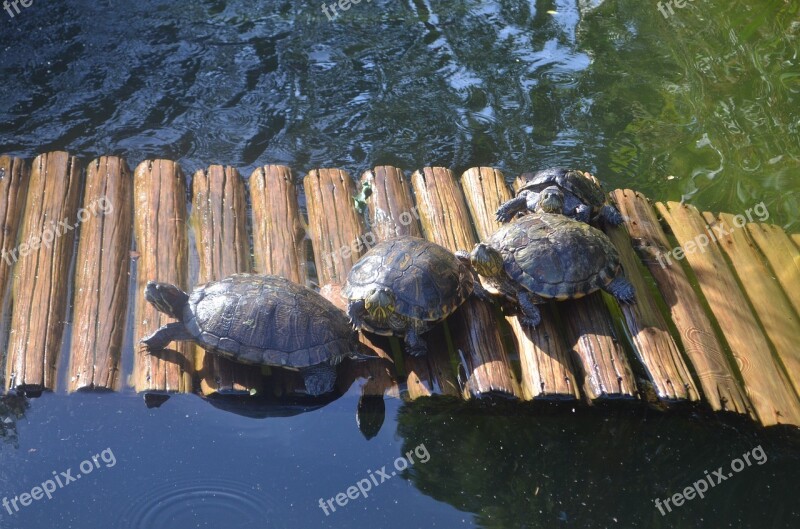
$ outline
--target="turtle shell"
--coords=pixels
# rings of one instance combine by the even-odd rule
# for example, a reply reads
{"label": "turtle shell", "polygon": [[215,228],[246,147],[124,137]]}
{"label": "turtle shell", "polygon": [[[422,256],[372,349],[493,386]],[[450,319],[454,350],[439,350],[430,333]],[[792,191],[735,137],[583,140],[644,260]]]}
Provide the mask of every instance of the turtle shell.
{"label": "turtle shell", "polygon": [[533,173],[525,173],[520,176],[527,182],[519,189],[518,193],[525,190],[539,192],[550,186],[555,185],[573,194],[583,203],[595,209],[603,206],[606,200],[605,193],[596,183],[585,176],[582,172],[577,170],[557,167],[543,170]]}
{"label": "turtle shell", "polygon": [[368,251],[351,269],[343,293],[351,301],[367,298],[374,289],[383,287],[392,291],[396,299],[395,312],[412,319],[433,322],[446,318],[472,293],[473,279],[469,270],[453,253],[438,245],[424,239],[408,236],[403,236],[381,242]]}
{"label": "turtle shell", "polygon": [[504,260],[506,273],[511,279],[531,292],[543,298],[568,299],[581,297],[606,286],[621,272],[619,255],[608,237],[598,229],[562,215],[543,213],[525,215],[498,230],[487,240],[488,244],[500,252]]}
{"label": "turtle shell", "polygon": [[336,363],[347,353],[354,350],[356,337],[346,314],[315,291],[278,276],[238,274],[218,281],[199,286],[192,292],[184,311],[183,320],[187,329],[203,347],[243,363],[301,368],[329,361]]}

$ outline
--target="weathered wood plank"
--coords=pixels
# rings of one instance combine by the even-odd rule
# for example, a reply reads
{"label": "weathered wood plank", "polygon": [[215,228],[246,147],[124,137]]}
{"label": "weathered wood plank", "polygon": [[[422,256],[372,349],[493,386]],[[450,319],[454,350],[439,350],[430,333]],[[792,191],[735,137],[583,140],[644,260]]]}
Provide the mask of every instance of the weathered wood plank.
{"label": "weathered wood plank", "polygon": [[10,299],[7,295],[10,284],[11,273],[18,256],[11,253],[16,248],[18,231],[23,214],[30,175],[30,168],[24,159],[3,154],[0,158],[0,221],[2,225],[0,231],[0,294],[3,300],[2,306]]}
{"label": "weathered wood plank", "polygon": [[136,247],[138,252],[134,341],[138,345],[134,361],[133,383],[136,391],[156,391],[187,392],[192,390],[193,356],[193,345],[186,342],[173,343],[173,347],[151,356],[138,342],[165,324],[174,320],[158,311],[144,299],[143,290],[148,280],[170,283],[188,291],[188,256],[186,190],[182,171],[178,163],[168,160],[148,160],[139,164],[134,173],[134,217]]}
{"label": "weathered wood plank", "polygon": [[769,224],[747,223],[748,232],[766,258],[775,276],[796,312],[800,315],[800,251],[790,238],[779,226]]}
{"label": "weathered wood plank", "polygon": [[[353,197],[356,193],[353,181],[345,171],[338,169],[320,169],[310,171],[304,178],[304,188],[306,196],[310,235],[314,252],[317,273],[323,294],[336,304],[344,309],[346,305],[341,295],[341,290],[353,265],[366,250],[363,238],[365,231],[363,220],[353,207]],[[336,383],[345,391],[358,378],[366,379],[368,383],[361,387],[363,394],[399,396],[397,384],[390,353],[369,340],[362,334],[362,341],[375,350],[382,360],[373,360],[362,362],[344,362]]]}
{"label": "weathered wood plank", "polygon": [[126,328],[130,261],[133,186],[130,170],[124,160],[114,156],[104,156],[91,162],[87,169],[82,209],[91,213],[81,225],[75,270],[74,305],[69,370],[69,391],[86,390],[119,390],[120,369],[119,365]]}
{"label": "weathered wood plank", "polygon": [[[520,360],[522,396],[527,400],[543,397],[558,398],[579,398],[573,364],[567,348],[557,329],[554,317],[549,309],[542,307],[542,323],[534,330],[520,324],[517,316],[509,316],[505,318],[511,327]],[[467,205],[471,214],[479,239],[486,239],[502,225],[495,220],[495,210],[504,202],[512,197],[501,172],[489,167],[469,168],[461,178]],[[599,395],[588,393],[592,399]]]}
{"label": "weathered wood plank", "polygon": [[[192,183],[193,204],[191,222],[194,229],[196,247],[199,259],[198,284],[220,280],[234,273],[251,271],[250,252],[246,223],[247,210],[244,183],[238,171],[231,166],[212,165],[206,170],[198,170],[194,175]],[[215,394],[254,394],[261,391],[262,376],[260,367],[242,364],[206,352],[203,348],[195,346],[194,364],[199,376],[200,389],[204,395]]]}
{"label": "weathered wood plank", "polygon": [[[371,237],[365,238],[368,245],[373,237],[376,243],[393,237],[406,236],[423,237],[409,185],[400,169],[388,166],[380,166],[371,171],[366,171],[362,176],[361,182],[371,185],[373,192],[368,202],[369,226]],[[447,343],[442,326],[437,326],[425,335],[425,339],[429,346],[429,352],[426,356],[417,357],[404,353],[404,364],[407,376],[407,387],[409,396],[412,400],[422,396],[429,396],[434,394],[459,395],[458,383],[452,371]]]}
{"label": "weathered wood plank", "polygon": [[[656,209],[666,221],[681,247],[705,298],[736,360],[745,383],[745,388],[762,424],[769,425],[781,423],[800,424],[800,404],[791,383],[773,358],[767,341],[760,329],[756,319],[723,256],[716,244],[708,244],[703,251],[684,251],[691,248],[690,242],[697,248],[696,240],[702,236],[710,240],[714,237],[709,231],[699,212],[694,207],[673,202],[657,203]],[[665,260],[668,266],[678,266],[678,262]]]}
{"label": "weathered wood plank", "polygon": [[[491,305],[473,297],[465,302],[448,320],[455,347],[460,352],[467,376],[464,392],[465,398],[495,393],[512,397],[522,397],[523,393],[509,362],[507,353],[500,337]],[[463,194],[450,169],[438,167],[427,167],[414,173],[411,180],[417,201],[417,206],[424,234],[430,240],[452,251],[465,250],[469,252],[478,241],[471,226],[468,210]]]}
{"label": "weathered wood plank", "polygon": [[6,387],[25,392],[35,392],[54,389],[56,382],[56,365],[61,348],[67,309],[68,274],[73,251],[75,231],[80,221],[76,218],[80,194],[80,169],[78,160],[65,152],[52,152],[38,156],[33,161],[18,247],[12,250],[14,258],[18,258],[14,272],[12,298],[13,305],[6,370]]}
{"label": "weathered wood plank", "polygon": [[[800,351],[797,341],[800,337],[800,320],[780,286],[762,260],[761,256],[747,235],[747,231],[737,226],[733,215],[725,213],[715,216],[707,211],[703,216],[708,225],[718,233],[717,242],[729,259],[735,272],[738,276],[752,305],[779,357],[783,363],[796,391],[800,395]],[[728,234],[721,234],[723,229]]]}
{"label": "weathered wood plank", "polygon": [[752,405],[735,375],[736,369],[726,358],[724,350],[708,317],[684,270],[680,265],[662,266],[664,259],[659,257],[670,251],[670,244],[658,221],[655,213],[645,196],[627,189],[614,191],[612,195],[620,212],[627,218],[626,225],[634,248],[653,276],[666,304],[683,343],[683,348],[695,369],[705,396],[712,409],[754,415]]}
{"label": "weathered wood plank", "polygon": [[668,326],[639,267],[639,260],[634,253],[631,240],[625,225],[614,227],[607,226],[605,231],[617,249],[627,278],[633,285],[636,291],[636,302],[632,304],[620,304],[634,347],[634,351],[646,369],[652,380],[658,396],[668,400],[679,400],[698,401],[702,397],[683,357],[669,330]]}
{"label": "weathered wood plank", "polygon": [[[304,286],[307,282],[305,245],[304,241],[306,234],[301,215],[297,198],[297,189],[292,171],[289,167],[278,165],[266,165],[255,169],[249,180],[249,185],[251,200],[255,268],[258,273],[279,275]],[[277,397],[303,393],[305,389],[303,377],[297,372],[276,368],[271,370],[272,391]]]}

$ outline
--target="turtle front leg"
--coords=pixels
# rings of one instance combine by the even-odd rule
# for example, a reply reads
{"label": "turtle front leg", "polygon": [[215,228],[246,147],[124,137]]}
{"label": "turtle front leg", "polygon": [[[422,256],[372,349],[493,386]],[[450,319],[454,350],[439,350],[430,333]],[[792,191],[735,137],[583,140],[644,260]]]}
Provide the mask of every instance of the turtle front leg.
{"label": "turtle front leg", "polygon": [[172,322],[161,327],[149,336],[142,339],[141,343],[145,345],[149,351],[155,351],[165,349],[168,344],[174,341],[190,341],[195,339],[187,330],[185,326],[182,322]]}
{"label": "turtle front leg", "polygon": [[410,326],[404,337],[406,350],[409,355],[417,357],[426,355],[428,351],[426,342],[420,337],[417,329],[412,326]]}
{"label": "turtle front leg", "polygon": [[541,314],[539,310],[536,306],[536,302],[539,298],[528,292],[518,292],[518,302],[523,314],[519,321],[524,325],[535,327],[541,323]]}
{"label": "turtle front leg", "polygon": [[624,216],[622,215],[616,207],[607,204],[602,207],[599,216],[607,223],[612,226],[618,226],[622,224],[625,220]]}
{"label": "turtle front leg", "polygon": [[523,192],[504,203],[497,209],[495,217],[498,222],[504,223],[508,222],[513,218],[515,214],[524,210],[528,207],[529,192]]}
{"label": "turtle front leg", "polygon": [[477,279],[473,279],[473,290],[472,294],[481,300],[488,303],[492,303],[494,300],[490,293],[483,287],[482,283]]}
{"label": "turtle front leg", "polygon": [[618,276],[610,283],[605,288],[605,290],[614,296],[619,301],[623,303],[635,303],[635,290],[632,284],[623,276]]}
{"label": "turtle front leg", "polygon": [[348,309],[347,311],[350,318],[351,323],[355,329],[359,329],[364,325],[363,315],[365,311],[365,302],[362,298],[358,300],[350,301],[348,304]]}
{"label": "turtle front leg", "polygon": [[332,391],[334,387],[337,373],[335,367],[327,361],[323,363],[300,369],[300,372],[303,378],[307,394],[311,396],[319,396]]}

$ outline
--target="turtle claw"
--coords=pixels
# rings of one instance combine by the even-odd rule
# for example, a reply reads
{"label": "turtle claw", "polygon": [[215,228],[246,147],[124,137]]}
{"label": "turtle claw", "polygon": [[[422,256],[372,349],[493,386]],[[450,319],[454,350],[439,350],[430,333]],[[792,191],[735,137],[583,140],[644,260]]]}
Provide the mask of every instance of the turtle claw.
{"label": "turtle claw", "polygon": [[532,328],[536,328],[541,322],[541,317],[535,319],[525,316],[523,316],[518,319],[522,325],[527,326]]}

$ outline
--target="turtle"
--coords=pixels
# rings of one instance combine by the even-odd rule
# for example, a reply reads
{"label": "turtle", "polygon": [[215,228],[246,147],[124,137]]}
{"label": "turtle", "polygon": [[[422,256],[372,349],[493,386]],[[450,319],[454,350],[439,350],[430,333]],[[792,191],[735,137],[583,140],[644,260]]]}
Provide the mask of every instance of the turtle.
{"label": "turtle", "polygon": [[189,295],[173,284],[150,281],[145,288],[145,299],[158,310],[178,320],[163,326],[141,341],[151,353],[163,349],[172,341],[192,341],[208,351],[241,363],[281,367],[299,371],[303,377],[307,395],[318,396],[333,390],[336,374],[335,366],[345,357],[360,360],[375,357],[367,353],[344,312],[315,291],[282,277],[273,275],[235,274],[221,280],[198,285]]}
{"label": "turtle", "polygon": [[503,297],[517,305],[522,312],[521,323],[535,328],[541,321],[541,315],[536,305],[544,303],[549,299],[562,300],[579,298],[603,288],[624,304],[636,302],[634,286],[624,277],[619,255],[611,241],[603,232],[587,224],[557,213],[563,206],[564,196],[559,188],[552,186],[541,191],[540,206],[535,213],[523,216],[501,227],[483,242],[478,243],[470,254],[460,253],[462,257],[468,256],[472,266],[485,280],[484,284],[491,295]]}
{"label": "turtle", "polygon": [[527,181],[518,191],[515,197],[502,204],[496,211],[496,220],[504,223],[510,221],[515,214],[526,209],[532,212],[536,211],[541,192],[547,187],[556,186],[560,188],[564,194],[564,214],[577,220],[588,223],[595,217],[599,217],[613,227],[624,223],[624,218],[618,210],[607,202],[605,193],[597,183],[578,170],[559,167],[555,167],[539,171],[535,173],[524,173],[519,177]]}
{"label": "turtle", "polygon": [[408,353],[414,356],[427,354],[427,345],[420,335],[451,314],[474,292],[483,297],[487,297],[467,259],[461,258],[438,244],[414,236],[401,236],[382,241],[369,250],[350,270],[343,292],[348,301],[348,313],[355,328],[386,336],[402,336]]}

